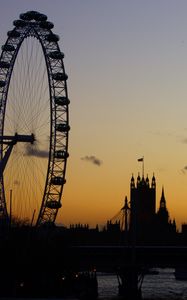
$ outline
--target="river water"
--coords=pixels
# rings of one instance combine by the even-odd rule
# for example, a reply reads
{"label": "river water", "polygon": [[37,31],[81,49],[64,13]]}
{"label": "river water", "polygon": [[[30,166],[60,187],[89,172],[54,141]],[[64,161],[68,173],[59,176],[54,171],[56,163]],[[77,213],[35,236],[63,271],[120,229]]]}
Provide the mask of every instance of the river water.
{"label": "river water", "polygon": [[[155,275],[146,275],[143,282],[142,289],[142,293],[143,299],[148,300],[187,300],[187,281],[176,280],[174,276],[174,269],[164,268],[166,269],[157,269],[159,274]],[[120,299],[118,296],[118,283],[116,275],[97,274],[98,282],[98,294],[99,292],[98,300],[116,300]],[[25,298],[0,298],[0,300],[24,300]],[[47,300],[43,298],[26,298],[31,300]],[[58,298],[58,300],[67,300],[67,298]],[[68,298],[68,300],[76,300],[78,299],[72,298]],[[48,300],[57,300],[57,298],[51,299],[48,298]]]}
{"label": "river water", "polygon": [[[142,293],[143,299],[164,300],[187,300],[187,281],[176,280],[174,276],[174,269],[164,268],[166,269],[157,269],[159,274],[155,275],[146,275],[143,282],[142,289]],[[116,275],[106,275],[98,274],[98,285],[99,299],[105,300],[118,299],[118,283]]]}

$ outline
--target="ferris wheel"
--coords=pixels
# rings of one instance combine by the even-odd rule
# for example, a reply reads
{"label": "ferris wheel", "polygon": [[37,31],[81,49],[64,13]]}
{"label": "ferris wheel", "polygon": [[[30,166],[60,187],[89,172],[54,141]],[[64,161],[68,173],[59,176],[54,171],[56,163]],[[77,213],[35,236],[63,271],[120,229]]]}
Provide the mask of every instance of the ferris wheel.
{"label": "ferris wheel", "polygon": [[66,75],[63,61],[64,55],[60,50],[58,43],[60,37],[52,32],[53,24],[47,20],[47,16],[35,11],[29,11],[20,15],[20,19],[13,21],[14,28],[7,33],[8,37],[6,42],[2,47],[2,52],[0,58],[0,172],[0,218],[15,218],[37,226],[55,221],[61,202],[63,187],[66,181],[65,176],[68,153],[68,135],[70,130],[68,108],[69,103],[67,85],[68,76]]}

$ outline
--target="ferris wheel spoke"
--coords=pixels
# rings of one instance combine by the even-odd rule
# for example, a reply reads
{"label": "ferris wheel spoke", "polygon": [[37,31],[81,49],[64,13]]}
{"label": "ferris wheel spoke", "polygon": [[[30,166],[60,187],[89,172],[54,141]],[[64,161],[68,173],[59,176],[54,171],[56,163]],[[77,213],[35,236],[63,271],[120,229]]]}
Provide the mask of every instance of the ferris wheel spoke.
{"label": "ferris wheel spoke", "polygon": [[[42,169],[42,167],[37,161],[37,166],[36,168],[36,163],[34,158],[29,156],[26,161],[23,156],[20,155],[18,162],[13,169],[15,172],[15,168],[17,170],[16,174],[18,179],[16,185],[20,185],[21,189],[21,193],[23,194],[24,198],[24,206],[26,205],[30,211],[33,211],[36,207],[38,208],[37,202],[33,207],[32,199],[32,194],[34,196],[33,197],[37,197],[37,193],[42,193],[42,187],[38,181],[37,178],[42,176],[44,177],[45,175]],[[19,199],[18,198],[15,202],[15,209],[20,211],[21,214],[21,210],[26,212],[26,208],[22,207],[20,207],[20,196],[21,195],[17,194]],[[12,183],[11,188],[14,189]],[[28,181],[28,177],[29,175],[29,179]],[[36,192],[36,188],[37,186],[37,190]],[[28,215],[28,211],[27,214],[25,215]],[[19,171],[18,169],[19,166]]]}
{"label": "ferris wheel spoke", "polygon": [[[39,127],[38,123],[40,122],[40,118],[42,114],[44,114],[45,111],[47,111],[47,107],[46,109],[47,105],[45,104],[49,104],[49,98],[48,101],[45,102],[42,106],[43,107],[39,107],[37,111],[36,110],[35,114],[32,115],[32,120],[31,118],[28,122],[28,125],[26,126],[33,126],[33,128],[39,128]],[[49,117],[50,116],[46,116],[46,120],[48,120],[43,122],[45,123],[46,122],[47,125],[50,122]]]}
{"label": "ferris wheel spoke", "polygon": [[[18,115],[17,119],[19,120],[19,127],[21,123],[24,129],[28,129],[32,122],[36,117],[34,114],[39,116],[39,112],[37,114],[37,108],[39,110],[41,105],[40,100],[48,88],[47,83],[44,90],[44,82],[48,82],[44,80],[45,72],[44,66],[42,74],[39,79],[38,72],[38,68],[34,77],[34,67],[29,69],[32,53],[33,55],[33,50],[29,54],[27,52],[28,60],[24,68],[25,71],[27,68],[27,74],[24,73],[24,78],[28,78],[26,83],[24,79],[20,80],[19,79],[20,85],[14,84],[13,95],[12,99],[15,99],[16,92],[19,91],[19,96],[16,102],[16,105],[14,105],[15,101],[11,101],[12,107],[13,105],[14,115]],[[40,72],[41,74],[42,53],[40,53],[40,59],[39,63],[37,67],[40,68]],[[21,74],[21,70],[19,68],[16,63],[17,70],[18,69],[16,73]],[[36,61],[36,52],[33,60]],[[33,87],[36,82],[35,90]],[[26,85],[29,81],[29,86]],[[28,41],[27,43],[27,49],[28,47]],[[18,100],[22,98],[22,101]],[[29,123],[29,117],[31,121]],[[32,50],[33,48],[33,43],[32,45]],[[29,115],[27,114],[29,110]],[[18,82],[15,80],[16,83]],[[19,63],[19,58],[18,61]],[[24,66],[24,61],[23,64]]]}

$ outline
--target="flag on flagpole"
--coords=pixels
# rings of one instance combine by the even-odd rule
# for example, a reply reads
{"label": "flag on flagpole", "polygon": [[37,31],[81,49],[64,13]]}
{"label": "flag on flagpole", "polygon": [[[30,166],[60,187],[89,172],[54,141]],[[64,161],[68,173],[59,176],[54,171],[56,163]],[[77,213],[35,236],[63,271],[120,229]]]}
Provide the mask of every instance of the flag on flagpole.
{"label": "flag on flagpole", "polygon": [[144,157],[142,157],[138,159],[138,162],[142,162],[142,177],[144,177]]}
{"label": "flag on flagpole", "polygon": [[144,160],[143,156],[142,158],[138,159],[138,162],[143,162],[143,158]]}

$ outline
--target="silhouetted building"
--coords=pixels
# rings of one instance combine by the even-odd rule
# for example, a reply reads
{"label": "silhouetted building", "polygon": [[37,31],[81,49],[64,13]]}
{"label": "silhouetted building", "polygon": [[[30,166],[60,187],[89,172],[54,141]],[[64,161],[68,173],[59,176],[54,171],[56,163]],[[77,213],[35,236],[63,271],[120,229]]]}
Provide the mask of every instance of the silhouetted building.
{"label": "silhouetted building", "polygon": [[107,221],[107,226],[106,230],[111,233],[113,233],[120,232],[120,221],[116,221],[115,223],[110,222],[112,221]]}
{"label": "silhouetted building", "polygon": [[156,212],[156,180],[154,174],[150,183],[147,175],[146,180],[143,175],[141,179],[139,174],[136,181],[136,184],[133,175],[131,179],[130,190],[131,216],[130,217],[130,225],[131,239],[136,239],[136,241],[145,242],[149,242],[168,241],[172,240],[176,232],[176,225],[175,220],[171,221],[169,217],[169,213],[166,205],[166,201],[164,193],[164,188],[162,188],[162,192],[158,212]]}
{"label": "silhouetted building", "polygon": [[169,217],[169,213],[166,205],[166,201],[164,192],[164,188],[162,188],[162,192],[160,201],[160,205],[156,216],[156,227],[157,239],[159,239],[165,242],[167,239],[167,241],[172,240],[174,236],[172,236],[176,234],[176,226],[175,219],[172,221]]}
{"label": "silhouetted building", "polygon": [[187,237],[187,223],[183,223],[182,226],[182,234],[186,235]]}
{"label": "silhouetted building", "polygon": [[136,232],[136,239],[140,239],[143,240],[148,238],[153,230],[155,225],[156,203],[156,181],[154,175],[153,175],[151,183],[149,181],[148,175],[145,180],[143,175],[142,178],[138,174],[136,184],[133,175],[131,179],[130,192],[131,213],[130,222],[130,230]]}

